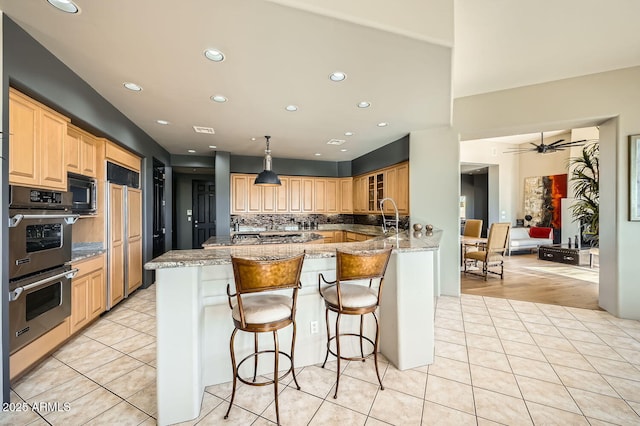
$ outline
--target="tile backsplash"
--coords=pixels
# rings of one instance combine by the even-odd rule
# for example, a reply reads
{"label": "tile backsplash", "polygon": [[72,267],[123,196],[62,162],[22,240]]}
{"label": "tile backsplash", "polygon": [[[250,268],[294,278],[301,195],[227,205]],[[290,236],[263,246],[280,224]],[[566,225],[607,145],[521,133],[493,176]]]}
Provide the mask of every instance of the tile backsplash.
{"label": "tile backsplash", "polygon": [[[315,224],[319,225],[330,224],[344,224],[381,225],[381,215],[358,215],[338,214],[334,215],[312,214],[246,214],[244,215],[231,215],[231,221],[232,227],[237,222],[241,228],[250,228],[283,229],[298,226],[303,229],[304,224]],[[401,216],[399,219],[400,228],[406,229],[409,225],[409,216]],[[393,219],[393,215],[386,215],[387,220]]]}

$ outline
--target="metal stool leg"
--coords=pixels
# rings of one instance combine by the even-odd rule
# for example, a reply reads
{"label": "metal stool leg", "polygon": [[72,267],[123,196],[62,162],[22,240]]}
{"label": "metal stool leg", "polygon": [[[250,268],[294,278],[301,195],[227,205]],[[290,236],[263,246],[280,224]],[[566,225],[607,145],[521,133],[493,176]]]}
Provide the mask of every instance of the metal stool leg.
{"label": "metal stool leg", "polygon": [[258,363],[258,333],[254,333],[254,369],[253,382],[256,382],[257,369]]}
{"label": "metal stool leg", "polygon": [[228,418],[234,399],[236,391],[237,377],[238,372],[237,369],[234,348],[234,342],[235,336],[238,330],[235,327],[230,339],[230,349],[231,359],[233,371],[233,380],[232,393],[228,409],[224,417],[224,420]]}
{"label": "metal stool leg", "polygon": [[378,380],[380,384],[381,390],[384,390],[384,385],[383,387],[382,381],[380,377],[378,365],[378,357],[377,357],[379,342],[379,324],[375,312],[372,312],[376,325],[376,332],[374,348],[374,358],[375,368]]}
{"label": "metal stool leg", "polygon": [[340,362],[341,358],[340,351],[340,334],[339,329],[340,317],[341,317],[340,313],[337,313],[336,324],[336,343],[337,365],[337,376],[335,393],[333,399],[337,399],[338,388],[339,384],[340,372]]}
{"label": "metal stool leg", "polygon": [[292,324],[293,326],[293,331],[291,349],[290,353],[291,363],[291,369],[294,381],[298,390],[301,390],[300,386],[297,381],[295,370],[294,365],[295,367],[294,358],[295,345],[296,337],[296,324],[294,320]]}
{"label": "metal stool leg", "polygon": [[327,332],[327,348],[325,359],[322,365],[322,368],[324,368],[328,359],[329,353],[330,336],[329,315],[329,311],[326,307],[325,312],[325,320]]}
{"label": "metal stool leg", "polygon": [[360,343],[360,348],[361,352],[362,362],[365,362],[363,347],[363,329],[364,315],[360,315],[360,339],[359,337]]}
{"label": "metal stool leg", "polygon": [[279,416],[278,391],[278,378],[279,374],[278,372],[279,350],[279,345],[277,333],[277,329],[273,331],[274,345],[275,350],[274,355],[274,384],[275,406],[277,424],[280,425]]}

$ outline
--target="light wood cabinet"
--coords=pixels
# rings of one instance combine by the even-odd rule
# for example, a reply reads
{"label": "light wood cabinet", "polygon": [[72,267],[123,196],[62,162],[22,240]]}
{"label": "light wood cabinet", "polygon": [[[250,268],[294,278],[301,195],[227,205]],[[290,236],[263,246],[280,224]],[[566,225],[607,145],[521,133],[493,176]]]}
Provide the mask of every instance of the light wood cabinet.
{"label": "light wood cabinet", "polygon": [[104,270],[104,255],[100,255],[95,257],[72,264],[73,267],[79,269],[77,276],[73,278],[71,283],[72,293],[72,307],[70,321],[70,333],[73,334],[87,325],[94,319],[98,317],[106,308],[106,286]]}
{"label": "light wood cabinet", "polygon": [[9,98],[9,126],[10,130],[9,145],[9,183],[19,185],[63,190],[67,190],[67,178],[65,164],[65,140],[69,119],[10,87]]}
{"label": "light wood cabinet", "polygon": [[[353,209],[354,213],[359,214],[367,213],[372,214],[380,214],[380,209],[379,202],[384,198],[390,197],[397,203],[399,214],[409,214],[409,163],[405,162],[394,166],[353,178],[353,200],[354,204]],[[393,206],[390,202],[384,204],[384,210],[385,214],[390,214],[394,212]]]}
{"label": "light wood cabinet", "polygon": [[263,187],[253,184],[253,180],[256,177],[247,176],[248,197],[247,210],[248,213],[258,213],[262,212],[262,207]]}
{"label": "light wood cabinet", "polygon": [[313,183],[314,183],[313,191],[314,195],[314,199],[313,204],[312,211],[319,213],[327,213],[326,199],[327,179],[314,179]]}
{"label": "light wood cabinet", "polygon": [[68,125],[65,141],[65,149],[66,171],[76,173],[91,177],[96,177],[97,173],[97,152],[98,140],[93,136],[72,125]]}
{"label": "light wood cabinet", "polygon": [[339,191],[340,189],[339,180],[335,178],[328,178],[326,181],[325,196],[326,214],[338,214],[340,211],[339,203],[340,199],[340,195]]}
{"label": "light wood cabinet", "polygon": [[130,293],[142,285],[142,274],[143,270],[142,251],[142,190],[133,188],[127,188],[127,282],[128,293]]}
{"label": "light wood cabinet", "polygon": [[231,201],[232,213],[242,213],[247,212],[248,189],[247,180],[245,175],[235,175],[235,174],[231,176],[231,195],[232,199]]}
{"label": "light wood cabinet", "polygon": [[110,258],[109,263],[109,273],[110,281],[109,292],[107,296],[110,302],[110,306],[114,306],[124,298],[124,269],[125,265],[124,204],[124,187],[117,185],[109,184],[110,199],[108,216],[110,229],[108,245]]}
{"label": "light wood cabinet", "polygon": [[279,187],[275,187],[276,191],[276,213],[289,213],[289,207],[290,192],[289,177],[280,177],[282,185]]}
{"label": "light wood cabinet", "polygon": [[313,213],[314,209],[315,185],[314,178],[302,178],[301,189],[302,213]]}
{"label": "light wood cabinet", "polygon": [[353,178],[340,178],[339,181],[339,188],[338,192],[339,198],[339,213],[344,214],[352,214],[354,210],[353,205]]}
{"label": "light wood cabinet", "polygon": [[141,164],[140,157],[112,142],[105,139],[105,159],[111,162],[126,168],[140,173],[141,169]]}

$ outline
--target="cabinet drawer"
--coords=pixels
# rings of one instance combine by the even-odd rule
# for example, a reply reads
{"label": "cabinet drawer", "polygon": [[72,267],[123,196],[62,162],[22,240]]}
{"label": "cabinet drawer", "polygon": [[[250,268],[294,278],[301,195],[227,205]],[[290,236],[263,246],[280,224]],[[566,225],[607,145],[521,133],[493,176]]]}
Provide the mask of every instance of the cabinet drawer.
{"label": "cabinet drawer", "polygon": [[104,268],[104,254],[86,259],[83,259],[72,263],[72,268],[78,268],[79,270],[76,276],[78,277],[86,274],[91,272],[95,270]]}

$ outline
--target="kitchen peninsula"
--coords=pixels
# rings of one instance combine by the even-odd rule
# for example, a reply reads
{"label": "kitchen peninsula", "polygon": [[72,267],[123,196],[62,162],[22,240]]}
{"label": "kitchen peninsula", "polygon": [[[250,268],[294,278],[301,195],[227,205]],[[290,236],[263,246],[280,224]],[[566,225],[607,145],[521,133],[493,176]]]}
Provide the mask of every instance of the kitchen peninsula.
{"label": "kitchen peninsula", "polygon": [[[189,420],[198,416],[205,386],[231,381],[232,375],[228,345],[233,326],[226,291],[227,283],[234,283],[230,255],[265,259],[289,256],[305,252],[305,260],[301,277],[302,287],[299,293],[297,313],[296,367],[322,363],[325,352],[324,306],[317,287],[319,272],[331,279],[335,277],[335,249],[355,251],[394,247],[385,278],[379,315],[381,336],[380,351],[389,361],[402,370],[433,363],[434,315],[434,287],[438,285],[440,230],[428,235],[403,232],[392,236],[382,235],[366,241],[352,243],[231,245],[210,250],[176,250],[168,252],[146,264],[144,268],[156,270],[157,302],[157,377],[158,423],[162,425]],[[236,337],[236,353],[253,351],[253,337],[247,334]],[[360,327],[357,319],[343,318],[341,328]],[[373,319],[365,318],[365,334],[373,334]],[[280,331],[280,341],[291,339],[291,328]],[[267,372],[272,363],[267,361],[259,365],[258,374]],[[357,342],[346,340],[346,349],[359,350]],[[269,341],[266,337],[260,346],[269,347]]]}

